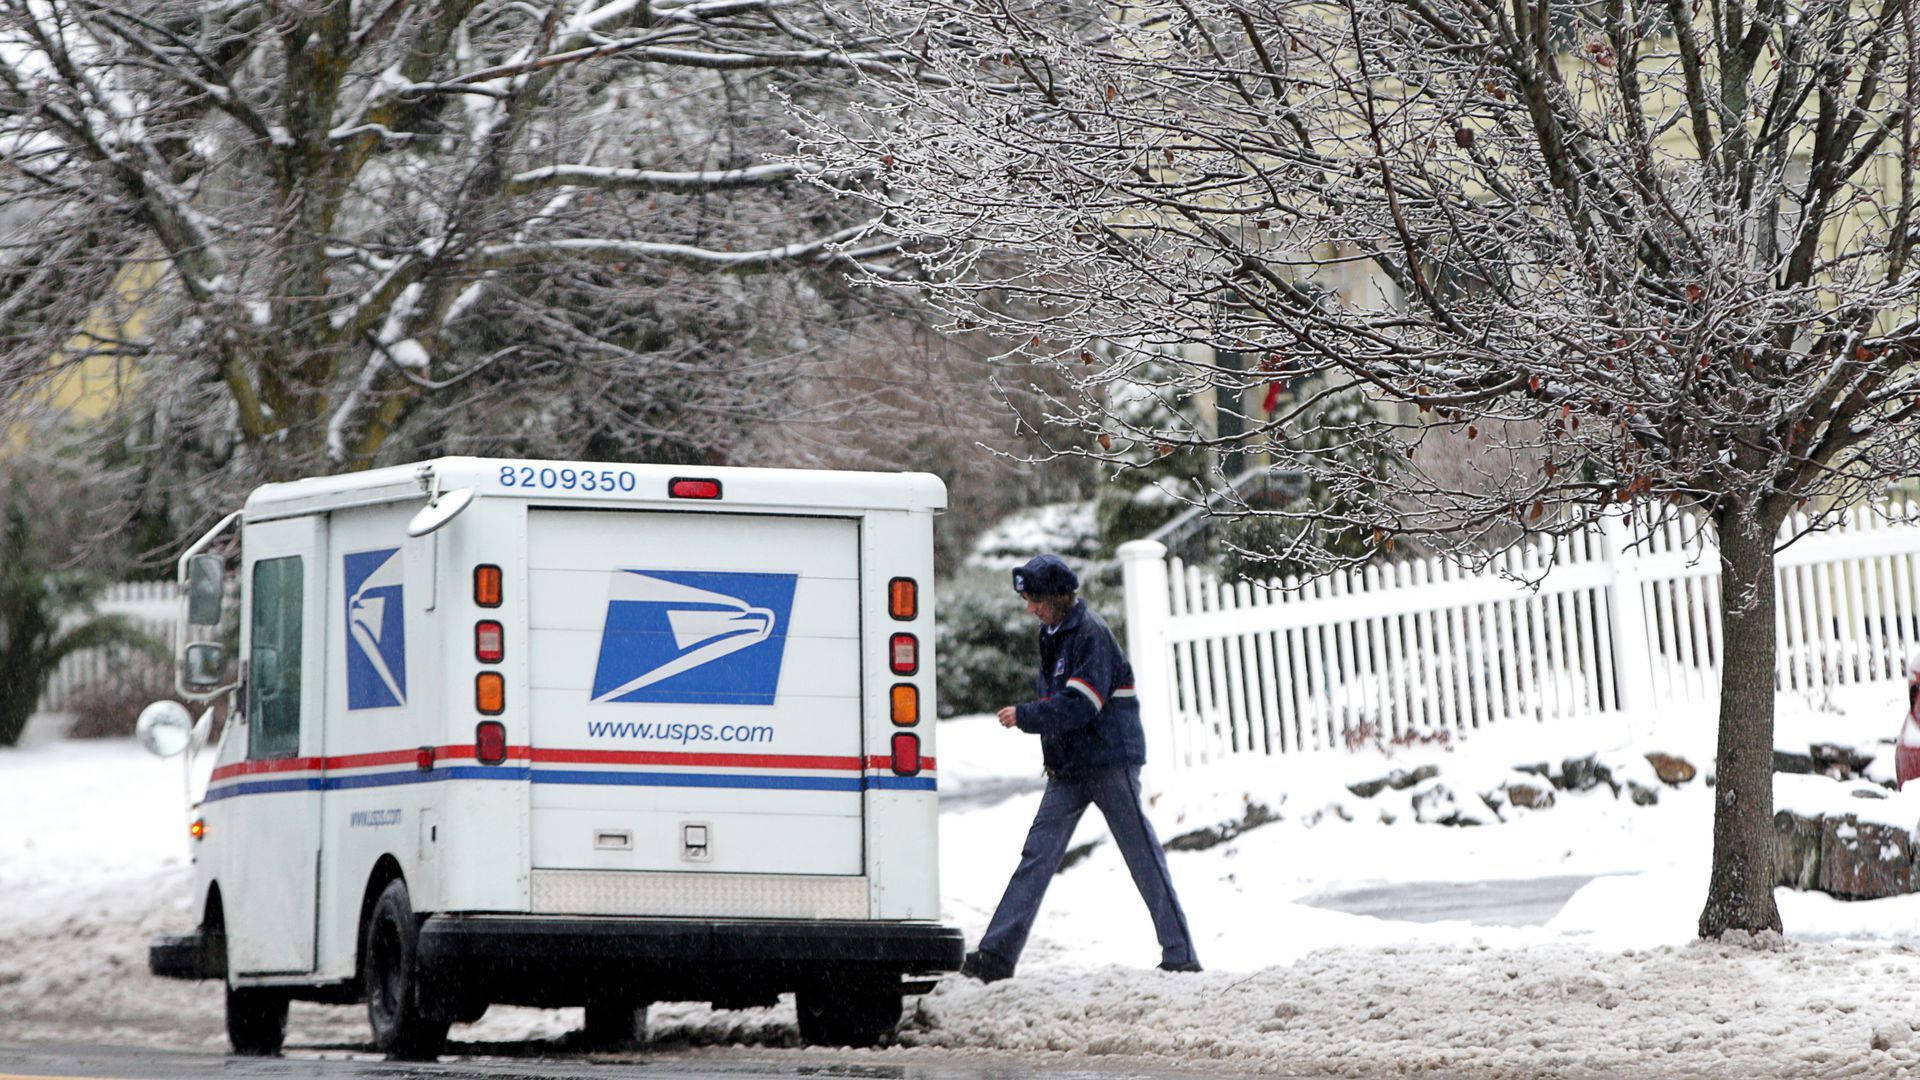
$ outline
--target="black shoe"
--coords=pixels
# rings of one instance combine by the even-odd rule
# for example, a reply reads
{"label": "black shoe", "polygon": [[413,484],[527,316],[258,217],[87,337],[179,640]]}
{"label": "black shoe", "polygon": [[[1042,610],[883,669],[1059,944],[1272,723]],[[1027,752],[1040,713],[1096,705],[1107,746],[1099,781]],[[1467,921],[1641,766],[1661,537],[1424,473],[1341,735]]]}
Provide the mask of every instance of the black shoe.
{"label": "black shoe", "polygon": [[1203,969],[1197,961],[1189,961],[1182,963],[1161,962],[1158,966],[1160,970],[1172,972],[1191,973],[1200,973]]}
{"label": "black shoe", "polygon": [[983,983],[991,983],[1009,978],[1013,975],[1013,967],[995,955],[984,951],[976,950],[967,954],[960,969],[960,973]]}

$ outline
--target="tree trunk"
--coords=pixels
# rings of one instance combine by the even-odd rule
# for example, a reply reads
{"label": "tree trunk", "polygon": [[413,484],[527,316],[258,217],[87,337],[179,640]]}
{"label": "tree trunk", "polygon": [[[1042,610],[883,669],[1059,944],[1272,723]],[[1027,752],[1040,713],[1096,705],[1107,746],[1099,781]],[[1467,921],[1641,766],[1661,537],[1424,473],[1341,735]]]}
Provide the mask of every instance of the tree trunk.
{"label": "tree trunk", "polygon": [[1783,927],[1773,896],[1774,879],[1772,756],[1774,718],[1775,614],[1774,542],[1777,523],[1755,509],[1734,506],[1721,514],[1716,522],[1721,555],[1720,597],[1723,620],[1723,647],[1713,832],[1712,874],[1707,899],[1698,923],[1702,938],[1716,938],[1729,930],[1779,930]]}

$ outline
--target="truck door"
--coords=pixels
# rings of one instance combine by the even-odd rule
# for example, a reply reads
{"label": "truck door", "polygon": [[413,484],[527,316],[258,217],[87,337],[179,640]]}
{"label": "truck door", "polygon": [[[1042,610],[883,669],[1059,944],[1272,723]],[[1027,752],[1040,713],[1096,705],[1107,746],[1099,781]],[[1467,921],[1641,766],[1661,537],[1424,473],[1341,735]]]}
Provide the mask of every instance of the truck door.
{"label": "truck door", "polygon": [[325,518],[314,516],[246,525],[242,625],[248,779],[229,816],[223,896],[230,970],[242,975],[308,973],[315,968],[316,894],[324,752],[320,720],[324,679]]}
{"label": "truck door", "polygon": [[864,872],[859,531],[858,519],[748,514],[533,509],[528,520],[532,738],[532,866],[536,870],[679,874],[858,875]]}

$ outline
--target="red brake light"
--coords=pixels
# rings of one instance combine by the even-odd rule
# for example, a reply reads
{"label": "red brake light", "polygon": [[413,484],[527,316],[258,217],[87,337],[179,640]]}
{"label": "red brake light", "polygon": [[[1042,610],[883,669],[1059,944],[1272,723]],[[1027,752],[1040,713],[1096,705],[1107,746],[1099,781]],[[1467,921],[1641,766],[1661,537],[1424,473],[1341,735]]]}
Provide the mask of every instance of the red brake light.
{"label": "red brake light", "polygon": [[903,732],[892,735],[892,768],[895,774],[909,776],[915,775],[921,770],[920,749],[918,735]]}
{"label": "red brake light", "polygon": [[497,663],[502,660],[504,653],[504,634],[502,624],[491,620],[483,620],[475,624],[475,655],[477,660],[487,663]]}
{"label": "red brake light", "polygon": [[913,634],[899,633],[890,637],[889,659],[891,672],[896,675],[911,675],[918,672],[917,640]]}
{"label": "red brake light", "polygon": [[476,759],[480,764],[494,765],[503,764],[507,756],[506,735],[504,725],[497,721],[483,721],[476,726]]}
{"label": "red brake light", "polygon": [[715,479],[675,478],[670,481],[669,490],[670,496],[676,498],[717,499],[721,497],[721,484]]}

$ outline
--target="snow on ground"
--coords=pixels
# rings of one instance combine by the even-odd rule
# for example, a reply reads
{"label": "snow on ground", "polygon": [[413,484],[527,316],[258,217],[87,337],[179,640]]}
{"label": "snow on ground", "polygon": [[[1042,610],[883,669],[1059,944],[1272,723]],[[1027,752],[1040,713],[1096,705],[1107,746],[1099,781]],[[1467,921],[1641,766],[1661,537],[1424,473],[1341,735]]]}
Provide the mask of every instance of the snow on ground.
{"label": "snow on ground", "polygon": [[[1462,828],[1412,823],[1401,792],[1358,800],[1344,784],[1383,771],[1379,757],[1346,754],[1161,775],[1150,815],[1163,838],[1241,817],[1249,800],[1278,811],[1280,819],[1211,848],[1168,855],[1207,969],[1200,976],[1159,973],[1149,920],[1094,810],[1076,838],[1091,854],[1056,878],[1017,979],[986,987],[954,976],[910,1009],[897,1046],[868,1054],[878,1063],[957,1053],[1127,1068],[1129,1063],[1335,1076],[1427,1071],[1530,1075],[1920,1075],[1920,895],[1857,903],[1780,890],[1787,935],[1706,945],[1693,940],[1710,848],[1711,790],[1698,780],[1640,808],[1600,787],[1498,825]],[[224,1045],[218,986],[155,980],[144,972],[147,939],[189,927],[179,763],[154,761],[129,742],[66,742],[40,737],[0,759],[0,1021],[0,1042],[87,1039],[211,1049]],[[976,940],[997,901],[1039,797],[1037,741],[973,716],[940,724],[944,916]],[[1620,761],[1659,748],[1710,766],[1711,718],[1674,708],[1657,718],[1659,737],[1634,739],[1603,729],[1512,730],[1465,739],[1451,750],[1398,755],[1387,766],[1434,762],[1457,791],[1470,791],[1521,764],[1595,752]],[[1854,689],[1817,704],[1782,696],[1780,747],[1797,750],[1814,738],[1868,746],[1896,731],[1905,688],[1890,684]],[[794,1045],[791,1006],[720,1013],[695,1005],[656,1005],[651,1017],[656,1045]],[[469,1049],[520,1039],[563,1041],[579,1021],[578,1010],[497,1009],[452,1036]],[[295,1005],[292,1045],[365,1047],[362,1009]],[[1570,898],[1542,923],[1501,926],[1500,893],[1541,879],[1569,879]],[[1494,900],[1470,921],[1414,916],[1421,895],[1471,881]],[[1406,898],[1405,918],[1350,914],[1325,905],[1362,888]],[[1794,778],[1782,783],[1782,799],[1819,799],[1818,782]],[[1382,806],[1402,810],[1397,824],[1379,821]]]}

